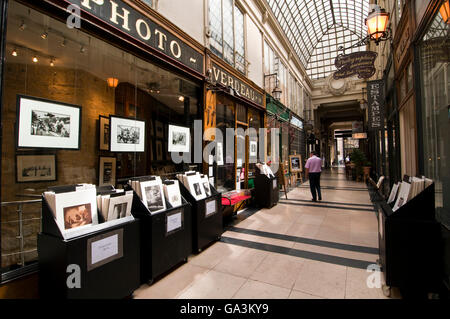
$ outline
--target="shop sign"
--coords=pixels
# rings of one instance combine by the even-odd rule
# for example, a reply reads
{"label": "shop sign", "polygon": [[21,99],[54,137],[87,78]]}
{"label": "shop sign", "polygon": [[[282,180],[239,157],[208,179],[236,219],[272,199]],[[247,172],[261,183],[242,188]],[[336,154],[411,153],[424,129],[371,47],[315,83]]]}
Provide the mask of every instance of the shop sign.
{"label": "shop sign", "polygon": [[376,81],[367,81],[368,103],[368,126],[369,130],[378,130],[384,127],[384,105],[385,101],[384,86],[384,80],[378,80]]}
{"label": "shop sign", "polygon": [[203,74],[203,66],[204,60],[202,54],[189,46],[160,25],[149,19],[122,1],[104,0],[66,0],[68,3],[79,6],[82,10],[90,14],[130,36],[142,43],[183,64],[189,68]]}
{"label": "shop sign", "polygon": [[352,136],[353,139],[367,139],[367,133],[353,133]]}
{"label": "shop sign", "polygon": [[363,124],[363,122],[359,121],[356,121],[352,122],[352,131],[353,135],[355,133],[362,133],[364,129]]}
{"label": "shop sign", "polygon": [[338,70],[332,75],[335,80],[346,78],[353,76],[358,75],[358,78],[366,79],[370,78],[375,74],[376,70],[374,63],[376,58],[378,54],[376,52],[368,51],[362,52],[356,52],[344,55],[344,54],[337,56],[335,60],[335,65]]}
{"label": "shop sign", "polygon": [[298,127],[299,129],[303,129],[303,122],[299,119],[293,116],[291,119],[291,124],[294,126]]}
{"label": "shop sign", "polygon": [[264,96],[243,82],[220,67],[214,63],[212,63],[212,71],[210,75],[210,80],[214,83],[218,83],[227,87],[231,87],[237,95],[245,98],[262,107],[264,107],[263,98]]}

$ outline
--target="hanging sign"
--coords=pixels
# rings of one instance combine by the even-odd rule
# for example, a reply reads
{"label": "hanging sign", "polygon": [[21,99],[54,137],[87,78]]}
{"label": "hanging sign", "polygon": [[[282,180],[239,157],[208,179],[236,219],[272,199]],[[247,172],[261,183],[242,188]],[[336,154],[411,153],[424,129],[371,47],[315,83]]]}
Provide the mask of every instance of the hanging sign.
{"label": "hanging sign", "polygon": [[352,123],[352,132],[353,134],[358,133],[363,133],[364,129],[363,122],[359,121],[355,121],[353,122]]}
{"label": "hanging sign", "polygon": [[384,86],[384,80],[379,80],[375,81],[367,81],[368,103],[368,130],[378,130],[384,127],[384,105],[385,101]]}
{"label": "hanging sign", "polygon": [[376,58],[378,54],[376,52],[368,51],[364,51],[362,52],[356,52],[344,55],[343,53],[336,57],[335,61],[335,65],[338,70],[333,74],[333,78],[336,80],[350,77],[356,75],[361,79],[366,79],[370,78],[375,74],[376,70],[374,63]]}

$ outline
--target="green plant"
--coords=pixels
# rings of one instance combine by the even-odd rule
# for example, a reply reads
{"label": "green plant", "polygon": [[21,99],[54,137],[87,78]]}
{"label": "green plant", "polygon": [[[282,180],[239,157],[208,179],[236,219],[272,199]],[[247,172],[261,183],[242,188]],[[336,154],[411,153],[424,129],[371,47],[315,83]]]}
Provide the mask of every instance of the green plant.
{"label": "green plant", "polygon": [[361,176],[363,173],[363,168],[368,162],[366,155],[359,149],[354,149],[350,156],[351,160],[355,165],[356,174],[357,176]]}

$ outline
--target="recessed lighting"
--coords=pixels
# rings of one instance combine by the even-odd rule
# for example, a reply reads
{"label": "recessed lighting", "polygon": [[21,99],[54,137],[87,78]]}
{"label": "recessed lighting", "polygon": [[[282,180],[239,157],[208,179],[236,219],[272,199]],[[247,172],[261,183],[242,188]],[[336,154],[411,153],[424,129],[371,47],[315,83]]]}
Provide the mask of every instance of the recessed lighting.
{"label": "recessed lighting", "polygon": [[36,63],[38,62],[38,59],[35,55],[32,59],[33,62]]}
{"label": "recessed lighting", "polygon": [[13,56],[17,57],[18,55],[17,49],[14,49],[12,52],[12,56]]}
{"label": "recessed lighting", "polygon": [[46,38],[47,40],[48,34],[46,31],[41,34],[41,38],[45,40]]}
{"label": "recessed lighting", "polygon": [[54,67],[55,63],[54,65],[54,59],[52,58],[50,62],[50,66],[53,67]]}
{"label": "recessed lighting", "polygon": [[185,98],[182,96],[181,96],[178,98],[180,102],[184,102]]}

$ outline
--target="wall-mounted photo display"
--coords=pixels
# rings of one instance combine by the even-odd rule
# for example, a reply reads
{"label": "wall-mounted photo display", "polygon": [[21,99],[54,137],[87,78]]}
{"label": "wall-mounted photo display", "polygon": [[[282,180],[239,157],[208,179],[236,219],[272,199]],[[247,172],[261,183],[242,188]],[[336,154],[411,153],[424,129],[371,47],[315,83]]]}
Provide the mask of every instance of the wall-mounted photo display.
{"label": "wall-mounted photo display", "polygon": [[101,116],[100,114],[99,119],[99,149],[102,150],[108,151],[109,150],[110,138],[110,130],[109,117]]}
{"label": "wall-mounted photo display", "polygon": [[156,160],[158,161],[162,161],[163,159],[163,154],[162,141],[158,140],[156,142]]}
{"label": "wall-mounted photo display", "polygon": [[190,152],[190,128],[172,125],[168,125],[168,140],[169,144],[168,148],[169,152]]}
{"label": "wall-mounted photo display", "polygon": [[159,138],[164,138],[164,128],[163,123],[159,121],[155,121],[155,127],[156,137]]}
{"label": "wall-mounted photo display", "polygon": [[221,143],[217,143],[216,148],[217,146],[216,152],[217,156],[216,161],[217,161],[217,165],[222,166],[220,165],[224,165],[223,152],[223,144]]}
{"label": "wall-mounted photo display", "polygon": [[114,157],[100,157],[99,164],[99,186],[107,185],[111,185],[115,186],[116,182],[116,158]]}
{"label": "wall-mounted photo display", "polygon": [[27,96],[17,95],[17,148],[24,148],[63,149],[74,150],[78,150],[80,145],[81,125],[81,107],[74,105],[53,101]]}
{"label": "wall-mounted photo display", "polygon": [[133,119],[114,116],[110,116],[110,152],[145,152],[145,121]]}
{"label": "wall-mounted photo display", "polygon": [[32,182],[56,181],[57,177],[56,159],[56,155],[52,154],[48,155],[16,155],[16,178],[17,182],[21,183]]}

